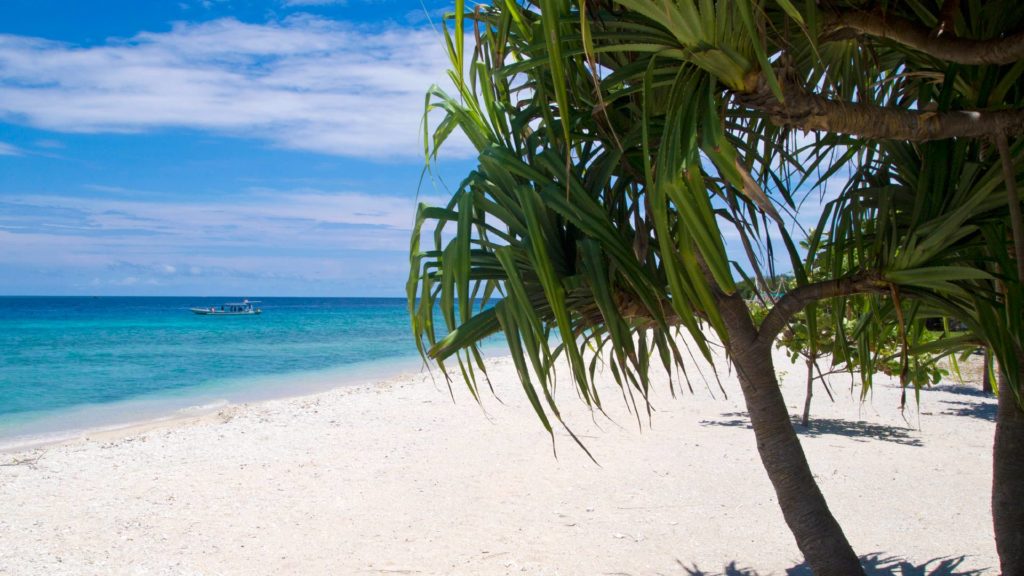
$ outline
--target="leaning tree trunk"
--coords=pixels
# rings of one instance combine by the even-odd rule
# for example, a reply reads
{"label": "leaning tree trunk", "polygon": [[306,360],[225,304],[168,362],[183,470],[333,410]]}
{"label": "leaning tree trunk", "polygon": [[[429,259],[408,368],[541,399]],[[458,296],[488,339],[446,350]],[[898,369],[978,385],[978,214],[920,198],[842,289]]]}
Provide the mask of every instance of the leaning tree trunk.
{"label": "leaning tree trunk", "polygon": [[[1024,413],[1016,401],[1016,396],[1010,388],[1005,376],[1000,370],[1000,383],[993,453],[993,474],[992,507],[996,544],[1003,576],[1024,576]],[[1019,364],[1024,370],[1024,356]],[[1020,381],[1024,381],[1023,373]]]}
{"label": "leaning tree trunk", "polygon": [[794,536],[798,546],[815,576],[843,576],[864,574],[858,558],[831,512],[815,480],[793,427],[788,410],[776,377],[772,357],[772,343],[757,342],[757,334],[743,300],[734,295],[721,298],[721,309],[725,325],[729,332],[727,351],[736,368],[762,463],[774,488],[786,522]]}

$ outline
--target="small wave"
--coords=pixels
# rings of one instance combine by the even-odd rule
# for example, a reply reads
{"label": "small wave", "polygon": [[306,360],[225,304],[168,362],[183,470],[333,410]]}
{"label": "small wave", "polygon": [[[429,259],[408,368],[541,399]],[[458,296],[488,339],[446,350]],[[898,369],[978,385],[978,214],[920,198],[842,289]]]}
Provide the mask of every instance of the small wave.
{"label": "small wave", "polygon": [[177,413],[188,415],[205,413],[229,406],[230,402],[226,399],[219,399],[204,404],[194,405],[179,409]]}

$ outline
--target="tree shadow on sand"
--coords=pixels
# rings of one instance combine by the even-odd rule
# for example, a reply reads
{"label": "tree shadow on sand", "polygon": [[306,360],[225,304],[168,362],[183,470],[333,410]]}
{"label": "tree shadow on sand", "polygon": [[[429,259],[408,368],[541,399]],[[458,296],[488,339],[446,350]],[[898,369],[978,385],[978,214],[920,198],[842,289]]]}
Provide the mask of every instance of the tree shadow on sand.
{"label": "tree shadow on sand", "polygon": [[[935,558],[918,565],[903,559],[876,553],[860,556],[862,566],[867,576],[978,576],[984,572],[980,569],[973,570],[960,568],[966,559],[964,555]],[[688,576],[762,576],[755,570],[739,566],[735,560],[727,564],[721,572],[700,570],[696,565],[689,567],[677,560],[680,565]],[[786,570],[787,576],[812,576],[811,570],[804,562]]]}
{"label": "tree shadow on sand", "polygon": [[982,390],[976,387],[954,384],[942,384],[929,387],[927,390],[983,398],[995,399],[994,394],[985,392]]}
{"label": "tree shadow on sand", "polygon": [[964,402],[960,401],[940,401],[950,408],[943,411],[942,414],[949,415],[970,417],[995,422],[997,411],[997,405],[992,403]]}
{"label": "tree shadow on sand", "polygon": [[[838,419],[822,418],[813,418],[807,428],[799,424],[799,419],[794,418],[794,427],[797,433],[802,436],[815,437],[826,435],[837,435],[849,437],[862,442],[877,440],[918,447],[923,446],[923,442],[918,438],[911,436],[912,430],[906,428]],[[726,420],[702,420],[701,424],[706,425],[751,428],[748,414],[744,412],[722,413]]]}

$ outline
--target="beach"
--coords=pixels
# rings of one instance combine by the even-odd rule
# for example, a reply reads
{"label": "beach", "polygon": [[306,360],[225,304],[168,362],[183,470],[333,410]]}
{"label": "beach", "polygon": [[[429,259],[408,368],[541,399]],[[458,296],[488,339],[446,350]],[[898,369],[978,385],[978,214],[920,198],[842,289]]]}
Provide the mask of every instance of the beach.
{"label": "beach", "polygon": [[[178,575],[281,574],[736,574],[809,573],[786,526],[759,459],[736,379],[721,365],[719,374],[727,399],[706,366],[707,384],[690,368],[694,391],[683,388],[672,398],[665,375],[655,377],[652,418],[635,418],[607,373],[599,377],[605,415],[592,413],[578,400],[567,369],[561,369],[557,396],[566,422],[593,454],[596,464],[558,427],[553,445],[522,392],[510,358],[498,357],[487,360],[497,397],[484,389],[479,406],[459,379],[453,380],[454,403],[441,373],[417,372],[306,396],[227,406],[210,414],[85,435],[70,442],[0,455],[0,574],[140,574]],[[864,403],[847,376],[831,376],[835,403],[817,388],[809,430],[797,427],[814,474],[853,547],[874,568],[885,571],[905,562],[901,573],[997,573],[989,505],[995,401],[978,393],[977,374],[967,371],[963,385],[951,379],[899,411],[900,390],[894,380],[881,376]],[[783,389],[794,416],[803,408],[805,369],[775,352]]]}

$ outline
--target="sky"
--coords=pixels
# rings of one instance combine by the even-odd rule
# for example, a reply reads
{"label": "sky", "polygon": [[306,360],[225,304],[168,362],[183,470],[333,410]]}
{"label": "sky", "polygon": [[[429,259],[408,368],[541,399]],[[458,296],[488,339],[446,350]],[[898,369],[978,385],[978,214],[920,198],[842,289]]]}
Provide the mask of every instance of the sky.
{"label": "sky", "polygon": [[4,0],[0,5],[0,295],[44,295],[402,296],[408,271],[409,236],[417,201],[442,202],[447,182],[456,182],[473,167],[468,147],[456,141],[444,152],[436,178],[423,180],[422,119],[426,89],[444,79],[447,61],[436,25],[448,2],[387,0],[193,0],[140,2],[136,0]]}
{"label": "sky", "polygon": [[[444,85],[448,63],[438,27],[441,15],[453,6],[443,0],[3,0],[0,4],[0,295],[402,296],[408,272],[409,239],[417,202],[444,203],[449,189],[474,167],[468,143],[456,138],[443,150],[434,176],[423,179],[422,119],[426,92],[433,83]],[[821,201],[815,199],[792,225],[805,229],[817,220]],[[722,227],[730,258],[746,260],[736,232]],[[781,271],[789,269],[783,249],[775,255]]]}

